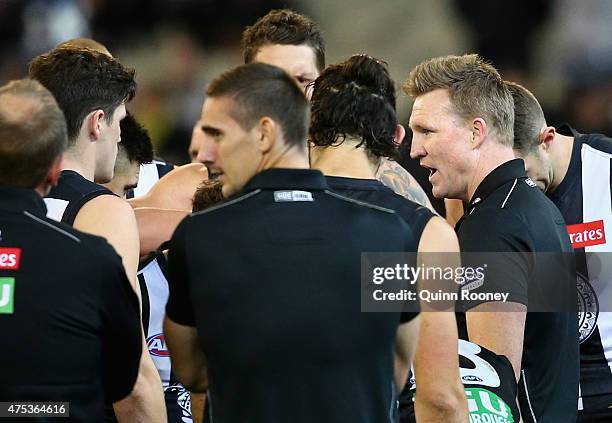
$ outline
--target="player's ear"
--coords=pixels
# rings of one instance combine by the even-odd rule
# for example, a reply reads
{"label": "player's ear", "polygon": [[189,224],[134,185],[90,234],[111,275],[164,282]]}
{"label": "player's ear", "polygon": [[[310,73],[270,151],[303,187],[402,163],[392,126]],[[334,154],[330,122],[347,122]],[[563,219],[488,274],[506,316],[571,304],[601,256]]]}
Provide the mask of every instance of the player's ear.
{"label": "player's ear", "polygon": [[85,117],[84,122],[87,131],[91,141],[97,141],[100,137],[102,129],[102,120],[105,116],[104,110],[98,109],[91,112]]}
{"label": "player's ear", "polygon": [[44,195],[48,194],[49,190],[53,187],[57,185],[62,169],[62,155],[60,155],[53,162],[43,180],[37,188],[38,192]]}
{"label": "player's ear", "polygon": [[472,149],[476,149],[479,148],[488,135],[488,128],[487,124],[485,120],[481,118],[474,118],[471,122],[471,130],[472,134],[471,145]]}
{"label": "player's ear", "polygon": [[266,153],[273,148],[278,136],[280,135],[279,130],[280,129],[275,121],[268,117],[262,117],[254,129],[256,130],[258,139],[257,146],[261,153]]}
{"label": "player's ear", "polygon": [[555,137],[556,133],[556,132],[555,128],[551,126],[546,126],[541,129],[539,138],[540,142],[540,144],[543,148],[543,149],[547,151]]}
{"label": "player's ear", "polygon": [[404,138],[405,138],[406,132],[405,128],[401,125],[397,123],[395,133],[395,137],[394,141],[397,148],[398,147],[400,146]]}

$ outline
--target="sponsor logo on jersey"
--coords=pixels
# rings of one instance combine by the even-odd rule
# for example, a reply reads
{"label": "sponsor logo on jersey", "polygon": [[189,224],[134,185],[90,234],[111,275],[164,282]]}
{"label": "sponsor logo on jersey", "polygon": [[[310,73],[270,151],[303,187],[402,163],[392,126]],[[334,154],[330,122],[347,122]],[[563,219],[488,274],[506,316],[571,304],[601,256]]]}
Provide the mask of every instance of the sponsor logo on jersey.
{"label": "sponsor logo on jersey", "polygon": [[2,277],[0,280],[0,314],[13,314],[14,306],[15,279],[10,277]]}
{"label": "sponsor logo on jersey", "polygon": [[579,342],[582,343],[590,337],[596,328],[599,311],[599,305],[596,293],[590,283],[582,274],[578,273],[577,276],[578,303],[579,335]]}
{"label": "sponsor logo on jersey", "polygon": [[575,249],[590,246],[605,244],[606,240],[604,224],[604,220],[599,220],[597,221],[581,223],[582,224],[567,225],[567,229],[572,245]]}
{"label": "sponsor logo on jersey", "polygon": [[464,375],[463,377],[462,375],[462,380],[468,382],[483,382],[483,379],[477,376],[473,375]]}
{"label": "sponsor logo on jersey", "polygon": [[509,406],[497,395],[489,390],[478,388],[465,388],[470,419],[470,423],[514,423],[515,419]]}
{"label": "sponsor logo on jersey", "polygon": [[0,270],[17,270],[20,268],[21,250],[20,248],[0,248]]}
{"label": "sponsor logo on jersey", "polygon": [[526,177],[525,182],[528,186],[532,187],[532,188],[537,186],[536,183],[534,183],[532,179],[528,178],[527,179]]}
{"label": "sponsor logo on jersey", "polygon": [[154,356],[163,357],[169,357],[170,355],[166,345],[165,339],[163,334],[157,334],[152,336],[147,339],[147,346],[150,354]]}

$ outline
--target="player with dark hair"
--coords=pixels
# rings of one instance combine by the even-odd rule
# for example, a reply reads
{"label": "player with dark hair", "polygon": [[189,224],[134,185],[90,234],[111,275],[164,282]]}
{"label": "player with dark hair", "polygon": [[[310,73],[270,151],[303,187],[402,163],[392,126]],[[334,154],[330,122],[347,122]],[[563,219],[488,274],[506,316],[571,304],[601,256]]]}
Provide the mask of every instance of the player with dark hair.
{"label": "player with dark hair", "polygon": [[[112,179],[117,151],[121,136],[120,122],[126,115],[125,104],[134,96],[136,87],[133,69],[127,68],[107,54],[86,48],[70,47],[61,47],[40,55],[33,59],[29,68],[30,76],[43,84],[54,96],[65,115],[68,134],[68,147],[64,155],[62,172],[57,186],[50,191],[45,199],[49,217],[67,224],[85,232],[104,237],[115,249],[121,257],[129,280],[137,291],[136,276],[139,258],[139,242],[136,222],[132,208],[124,200],[99,184],[108,182]],[[145,348],[143,348],[140,372],[134,389],[130,396],[113,406],[119,421],[163,421],[165,414],[162,392],[158,374]],[[109,419],[113,413],[109,409]]]}
{"label": "player with dark hair", "polygon": [[115,162],[113,179],[108,183],[103,185],[105,186],[118,196],[125,197],[127,192],[138,185],[139,175],[142,164],[152,163],[153,159],[153,146],[147,131],[129,112],[124,119],[120,121],[121,135],[121,142],[118,147],[117,157]]}
{"label": "player with dark hair", "polygon": [[[418,244],[417,252],[458,252],[457,236],[448,225],[426,208],[398,195],[374,178],[381,157],[396,157],[398,144],[402,142],[405,132],[404,128],[398,124],[395,112],[395,89],[385,63],[366,55],[356,55],[343,62],[328,67],[315,82],[311,101],[312,115],[309,132],[311,167],[323,171],[331,189],[339,194],[361,201],[395,210],[409,226]],[[417,409],[420,421],[434,421],[443,418],[448,422],[463,422],[467,415],[466,402],[459,380],[456,321],[452,310],[446,313],[438,312],[422,313],[419,346],[415,360],[415,366],[420,384],[417,393]],[[423,253],[421,259],[424,266],[430,257]],[[398,390],[403,390],[406,380],[398,382]],[[429,373],[434,367],[436,372],[435,378]]]}
{"label": "player with dark hair", "polygon": [[611,237],[605,231],[612,227],[611,189],[612,183],[612,139],[601,134],[581,134],[565,124],[556,129],[548,125],[541,107],[534,95],[519,84],[506,82],[513,97],[515,113],[514,134],[514,150],[525,161],[526,172],[537,185],[555,204],[563,215],[572,244],[577,254],[577,263],[579,299],[580,385],[578,405],[578,422],[612,422],[612,299],[609,291],[612,279],[612,262],[609,257],[612,247]]}

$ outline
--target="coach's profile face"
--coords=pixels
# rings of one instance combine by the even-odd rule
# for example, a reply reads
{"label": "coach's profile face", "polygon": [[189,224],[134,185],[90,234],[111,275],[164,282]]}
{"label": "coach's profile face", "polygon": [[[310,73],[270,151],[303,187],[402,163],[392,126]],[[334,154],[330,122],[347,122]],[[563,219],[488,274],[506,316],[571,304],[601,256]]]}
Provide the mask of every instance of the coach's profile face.
{"label": "coach's profile face", "polygon": [[430,171],[429,181],[432,185],[433,195],[437,198],[456,198],[466,201],[470,201],[467,197],[468,184],[470,180],[471,169],[477,160],[471,143],[473,133],[466,121],[455,112],[447,90],[443,89],[438,89],[416,97],[411,114],[409,125],[413,132],[412,144],[410,153],[411,157],[420,159],[420,165]]}
{"label": "coach's profile face", "polygon": [[244,130],[237,121],[230,115],[230,111],[238,106],[230,97],[208,97],[205,101],[200,122],[203,133],[204,142],[213,145],[216,152],[214,159],[208,169],[218,176],[218,180],[224,185],[222,191],[225,198],[241,190],[249,179],[256,175],[262,157],[262,153],[258,146],[260,135],[256,124],[251,130]]}

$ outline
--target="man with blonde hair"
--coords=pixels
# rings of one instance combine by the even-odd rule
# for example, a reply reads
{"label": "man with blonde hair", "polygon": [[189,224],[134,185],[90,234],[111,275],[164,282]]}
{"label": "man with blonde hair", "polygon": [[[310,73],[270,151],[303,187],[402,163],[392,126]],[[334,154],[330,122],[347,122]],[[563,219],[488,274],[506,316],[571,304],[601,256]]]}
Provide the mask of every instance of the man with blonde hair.
{"label": "man with blonde hair", "polygon": [[[470,285],[469,296],[464,305],[466,323],[463,336],[499,357],[510,361],[515,378],[499,378],[509,391],[518,389],[518,402],[523,422],[575,422],[578,380],[577,314],[560,312],[557,304],[544,308],[544,299],[535,294],[540,293],[545,296],[555,293],[569,304],[576,297],[572,263],[567,260],[556,266],[535,253],[555,253],[558,257],[572,250],[562,217],[554,204],[543,195],[526,175],[523,160],[514,158],[513,145],[514,110],[512,96],[495,68],[473,55],[439,57],[425,61],[413,69],[403,88],[415,101],[410,119],[410,126],[414,133],[410,156],[420,159],[421,166],[429,170],[434,196],[441,198],[454,198],[469,202],[466,214],[458,223],[456,228],[462,252],[495,252],[484,277]],[[505,302],[490,301],[483,293],[508,293]],[[535,310],[557,312],[531,313]]]}

